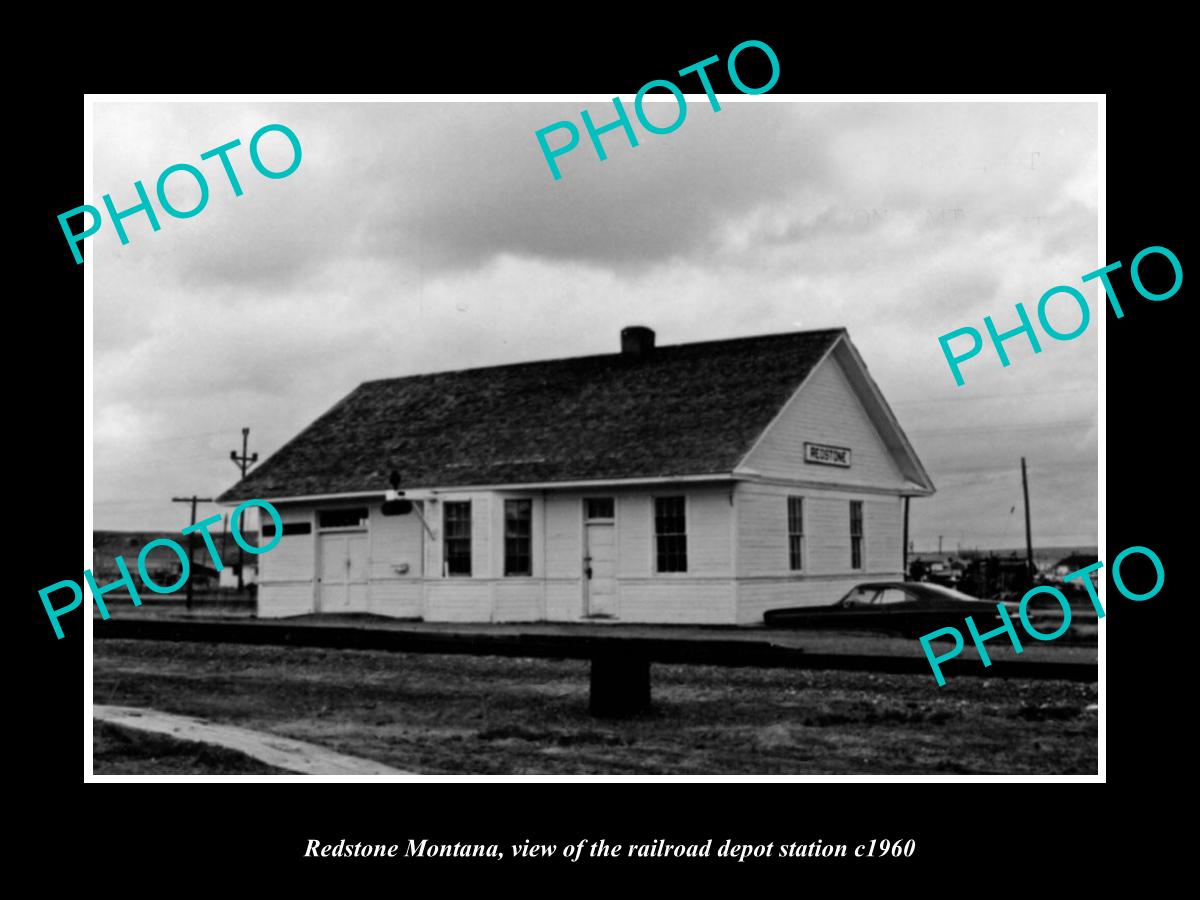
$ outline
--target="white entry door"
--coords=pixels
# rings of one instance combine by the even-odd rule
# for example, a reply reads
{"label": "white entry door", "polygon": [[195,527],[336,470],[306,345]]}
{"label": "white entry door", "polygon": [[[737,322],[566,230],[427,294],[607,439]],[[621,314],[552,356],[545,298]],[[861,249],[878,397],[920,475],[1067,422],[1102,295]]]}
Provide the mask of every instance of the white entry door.
{"label": "white entry door", "polygon": [[584,585],[586,614],[590,616],[616,616],[616,563],[615,528],[613,522],[587,522],[585,529]]}
{"label": "white entry door", "polygon": [[364,532],[322,534],[320,551],[321,571],[319,587],[320,599],[319,610],[326,613],[347,612],[367,612],[368,572],[368,534]]}

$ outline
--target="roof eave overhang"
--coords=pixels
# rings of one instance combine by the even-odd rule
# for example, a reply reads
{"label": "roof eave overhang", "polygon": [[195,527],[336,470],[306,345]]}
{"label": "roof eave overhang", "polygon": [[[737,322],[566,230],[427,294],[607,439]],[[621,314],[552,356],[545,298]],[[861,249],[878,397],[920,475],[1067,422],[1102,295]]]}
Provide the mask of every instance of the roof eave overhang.
{"label": "roof eave overhang", "polygon": [[[529,482],[521,483],[468,484],[445,486],[416,484],[403,486],[405,490],[434,494],[501,491],[561,490],[616,488],[704,482],[728,482],[738,479],[732,472],[691,475],[669,475],[643,478]],[[360,500],[385,497],[386,489],[371,491],[360,491],[288,496],[270,496],[254,498],[276,503],[323,502],[329,501]],[[218,505],[236,506],[250,498],[218,499]]]}

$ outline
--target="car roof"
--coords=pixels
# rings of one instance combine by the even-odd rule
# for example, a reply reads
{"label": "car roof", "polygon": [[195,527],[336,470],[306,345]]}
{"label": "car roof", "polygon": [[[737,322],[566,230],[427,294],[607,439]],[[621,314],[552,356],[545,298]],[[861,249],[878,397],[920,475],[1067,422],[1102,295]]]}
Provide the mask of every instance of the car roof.
{"label": "car roof", "polygon": [[967,597],[971,599],[977,599],[951,588],[931,582],[870,582],[857,584],[849,590],[898,588],[908,590],[918,593],[933,593],[944,596],[949,595]]}

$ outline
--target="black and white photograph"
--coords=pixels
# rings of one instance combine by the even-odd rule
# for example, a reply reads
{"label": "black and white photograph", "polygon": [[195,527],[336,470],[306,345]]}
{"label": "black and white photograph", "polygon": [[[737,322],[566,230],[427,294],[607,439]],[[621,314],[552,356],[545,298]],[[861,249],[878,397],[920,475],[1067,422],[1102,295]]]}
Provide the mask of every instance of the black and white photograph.
{"label": "black and white photograph", "polygon": [[[91,778],[328,778],[797,776],[855,778],[1034,776],[1101,781],[1098,675],[1103,609],[1099,331],[1108,303],[1099,278],[1103,174],[1101,97],[862,99],[720,92],[719,103],[680,77],[682,95],[460,101],[452,96],[224,100],[98,97],[91,106],[93,210],[64,223],[64,255],[82,247],[91,280],[91,583],[80,577],[91,642]],[[1140,264],[1148,290],[1170,287],[1170,261],[1160,254]],[[1122,562],[1131,591],[1154,583],[1149,562]],[[77,641],[83,623],[49,617]],[[46,610],[71,600],[63,587]]]}

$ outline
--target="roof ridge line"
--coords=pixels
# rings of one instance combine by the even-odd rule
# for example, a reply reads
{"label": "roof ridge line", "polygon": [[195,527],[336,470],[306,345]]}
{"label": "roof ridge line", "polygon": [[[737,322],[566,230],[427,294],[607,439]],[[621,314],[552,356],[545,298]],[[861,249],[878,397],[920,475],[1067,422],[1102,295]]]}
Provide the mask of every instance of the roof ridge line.
{"label": "roof ridge line", "polygon": [[[619,359],[626,355],[619,350],[611,353],[589,354],[576,356],[556,357],[531,360],[416,373],[372,379],[360,382],[358,386],[410,379],[426,378],[449,374],[568,362],[578,362],[586,360]],[[827,328],[780,332],[770,332],[731,338],[713,339],[674,344],[657,345],[648,358],[661,351],[705,346],[716,344],[727,344],[766,339],[839,332],[848,333],[847,327],[833,327]]]}

